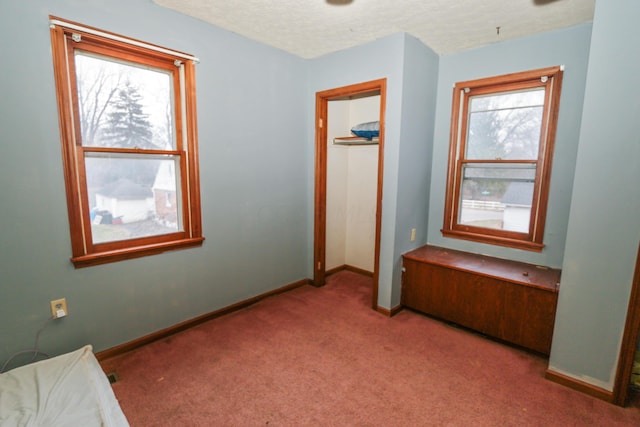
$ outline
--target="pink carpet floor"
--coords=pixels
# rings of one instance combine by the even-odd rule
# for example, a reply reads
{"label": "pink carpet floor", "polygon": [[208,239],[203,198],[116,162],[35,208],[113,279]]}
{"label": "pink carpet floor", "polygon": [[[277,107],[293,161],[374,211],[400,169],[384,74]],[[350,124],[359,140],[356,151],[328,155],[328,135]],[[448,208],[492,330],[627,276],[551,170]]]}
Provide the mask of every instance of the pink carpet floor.
{"label": "pink carpet floor", "polygon": [[329,276],[327,286],[320,288],[305,286],[262,301],[254,305],[102,363],[106,372],[117,372],[120,380],[112,385],[131,426],[519,426],[640,426],[640,404],[634,403],[626,408],[620,408],[543,379],[548,362],[542,358],[406,310],[390,319],[370,309],[372,279],[347,271]]}

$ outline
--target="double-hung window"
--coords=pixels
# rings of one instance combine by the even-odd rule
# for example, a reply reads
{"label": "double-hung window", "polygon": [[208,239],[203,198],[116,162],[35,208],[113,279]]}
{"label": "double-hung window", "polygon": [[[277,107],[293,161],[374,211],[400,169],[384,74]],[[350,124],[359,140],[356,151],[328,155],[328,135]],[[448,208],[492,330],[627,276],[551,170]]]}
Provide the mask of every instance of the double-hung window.
{"label": "double-hung window", "polygon": [[561,66],[457,83],[454,87],[450,146],[443,232],[446,237],[458,238],[541,252],[544,246],[543,239],[553,150],[562,78]]}
{"label": "double-hung window", "polygon": [[77,267],[116,261],[202,244],[195,97],[195,58],[190,55],[74,23],[50,16],[53,60],[56,85],[73,263]]}

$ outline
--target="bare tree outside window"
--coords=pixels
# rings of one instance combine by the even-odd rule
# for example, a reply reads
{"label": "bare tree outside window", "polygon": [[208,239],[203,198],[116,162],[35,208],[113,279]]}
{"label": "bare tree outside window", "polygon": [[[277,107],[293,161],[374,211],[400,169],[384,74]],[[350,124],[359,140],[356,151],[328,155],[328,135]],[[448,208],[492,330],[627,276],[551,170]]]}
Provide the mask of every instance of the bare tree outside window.
{"label": "bare tree outside window", "polygon": [[203,242],[197,140],[196,87],[195,71],[198,58],[189,54],[55,17],[49,15],[52,52],[56,89],[71,247],[71,260],[76,268],[126,260],[175,250],[201,246]]}
{"label": "bare tree outside window", "polygon": [[[107,146],[130,147],[137,143],[139,148],[155,148],[166,149],[174,146],[173,124],[174,118],[171,76],[164,71],[145,68],[78,51],[75,57],[83,146]],[[120,141],[114,139],[117,134]]]}
{"label": "bare tree outside window", "polygon": [[444,222],[442,232],[444,236],[537,251],[542,250],[555,131],[562,78],[561,66],[541,69],[456,83],[454,87],[449,161],[445,202]]}
{"label": "bare tree outside window", "polygon": [[[169,74],[161,70],[138,66],[96,55],[87,55],[78,50],[75,57],[82,140],[84,146],[146,150],[162,150],[173,147],[173,125],[174,115],[171,96],[172,81]],[[175,160],[165,160],[161,157],[148,155],[143,157],[127,154],[101,154],[87,155],[85,162],[94,243],[98,243],[175,232],[179,226],[178,205],[172,205],[174,212],[166,212],[166,199],[177,192],[175,173],[169,179],[157,175],[167,173],[169,167],[160,167],[163,161],[172,163],[171,170],[176,169]],[[157,191],[161,191],[164,202],[163,214],[158,215],[155,199]],[[159,180],[164,184],[161,190],[153,187]],[[172,217],[173,221],[167,221],[165,217]]]}
{"label": "bare tree outside window", "polygon": [[[468,118],[468,130],[466,142],[466,160],[537,160],[544,101],[544,89],[531,90],[471,97]],[[529,221],[535,177],[535,165],[495,164],[468,164],[463,170],[461,198],[461,207],[459,211],[459,223],[468,225],[521,232],[527,232],[529,228]]]}
{"label": "bare tree outside window", "polygon": [[78,90],[78,97],[80,112],[82,139],[86,145],[93,145],[97,134],[103,123],[106,112],[112,99],[116,93],[122,77],[121,73],[115,73],[103,65],[102,61],[92,60],[88,57],[84,55],[76,55],[76,70]]}

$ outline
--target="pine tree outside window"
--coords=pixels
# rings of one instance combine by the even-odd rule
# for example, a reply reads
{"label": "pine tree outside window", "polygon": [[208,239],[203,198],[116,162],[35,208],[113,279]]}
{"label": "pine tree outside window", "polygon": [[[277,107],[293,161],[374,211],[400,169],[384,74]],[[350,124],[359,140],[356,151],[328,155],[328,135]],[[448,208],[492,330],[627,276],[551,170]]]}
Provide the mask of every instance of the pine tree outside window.
{"label": "pine tree outside window", "polygon": [[72,262],[79,267],[148,255],[202,244],[196,132],[194,63],[179,53],[76,24],[63,22],[51,16],[58,25],[52,25],[51,33],[57,92],[72,248]]}

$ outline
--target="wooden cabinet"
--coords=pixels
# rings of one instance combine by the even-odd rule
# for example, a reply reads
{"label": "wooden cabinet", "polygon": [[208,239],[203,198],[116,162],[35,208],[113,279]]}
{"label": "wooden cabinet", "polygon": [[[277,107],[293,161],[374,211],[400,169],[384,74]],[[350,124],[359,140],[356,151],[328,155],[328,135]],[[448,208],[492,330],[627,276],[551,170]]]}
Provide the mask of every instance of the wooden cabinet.
{"label": "wooden cabinet", "polygon": [[402,305],[438,318],[461,325],[498,339],[547,355],[550,351],[561,270],[426,245],[403,255]]}

